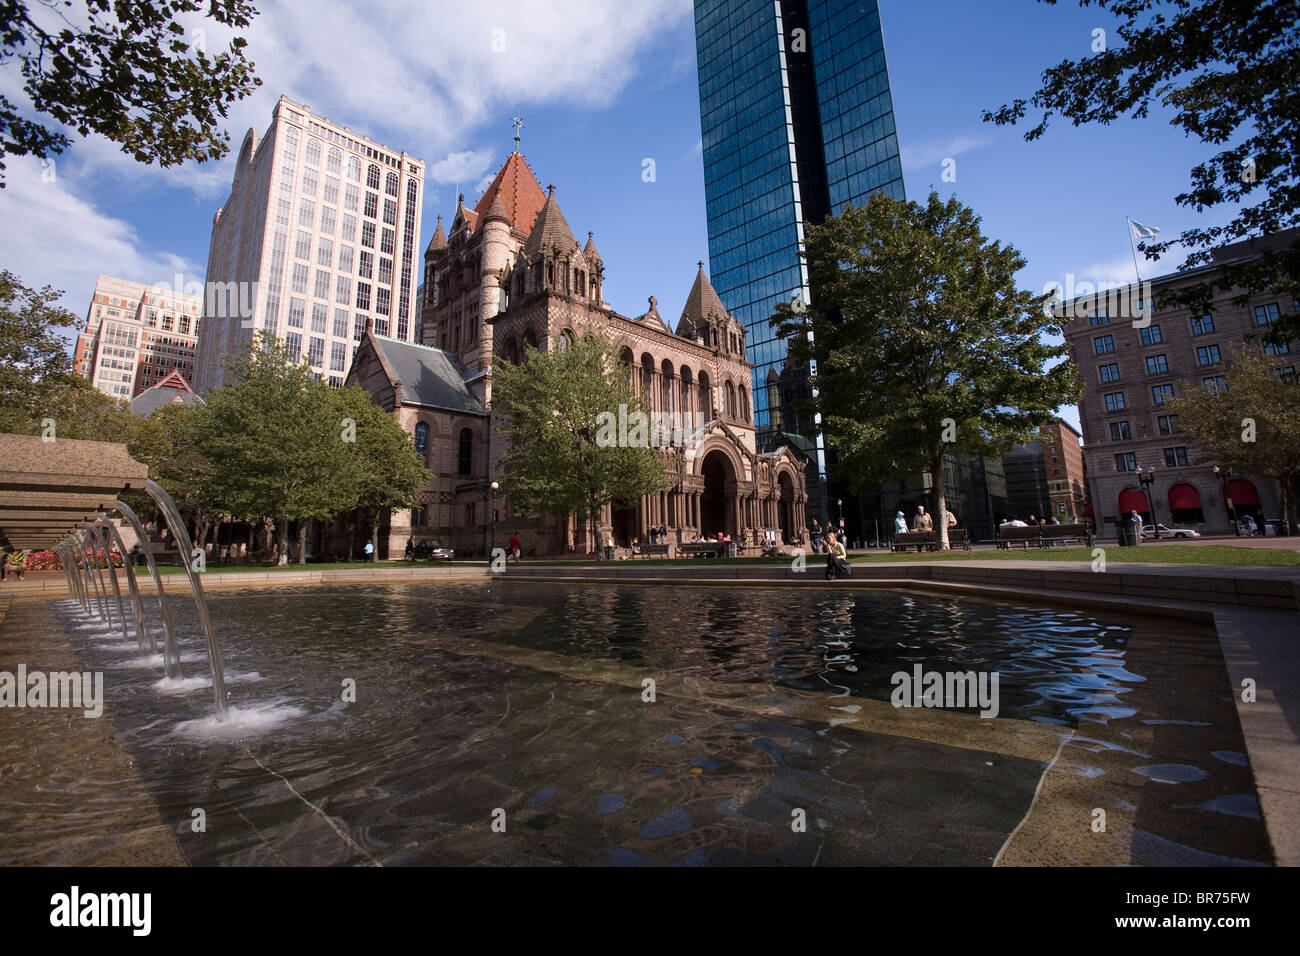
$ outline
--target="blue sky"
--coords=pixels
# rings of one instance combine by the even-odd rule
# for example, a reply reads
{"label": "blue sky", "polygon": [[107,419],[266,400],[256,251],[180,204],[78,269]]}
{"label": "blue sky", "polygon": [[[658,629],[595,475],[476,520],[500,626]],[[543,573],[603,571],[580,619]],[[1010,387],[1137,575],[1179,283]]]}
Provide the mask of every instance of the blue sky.
{"label": "blue sky", "polygon": [[[233,109],[229,127],[235,148],[249,124],[263,130],[281,93],[392,147],[417,153],[430,165],[421,229],[426,243],[440,211],[449,222],[459,185],[470,203],[513,147],[511,117],[517,108],[524,115],[523,150],[543,186],[551,183],[579,242],[592,229],[606,265],[606,297],[621,313],[640,314],[653,293],[664,316],[675,322],[691,285],[697,260],[708,260],[692,12],[689,0],[565,0],[447,5],[383,0],[361,12],[340,0],[263,0],[246,38],[264,86]],[[1173,202],[1203,150],[1160,117],[1077,129],[1057,119],[1040,142],[1025,143],[1020,128],[1002,129],[980,122],[980,111],[1034,93],[1041,70],[1067,57],[1088,55],[1096,27],[1114,33],[1106,12],[1065,2],[1052,7],[1028,0],[879,0],[908,197],[922,201],[930,188],[955,195],[982,215],[985,234],[1016,246],[1028,261],[1020,282],[1034,292],[1072,272],[1078,279],[1132,280],[1133,266],[1124,217],[1161,227],[1164,238],[1194,224],[1197,214]],[[97,275],[102,272],[147,283],[170,280],[178,270],[200,279],[207,255],[211,217],[229,192],[231,159],[168,171],[138,165],[104,141],[90,138],[58,158],[54,183],[35,160],[11,161],[0,203],[0,263],[32,283],[65,289],[64,305],[83,316]],[[1144,278],[1174,270],[1180,258],[1140,262]],[[941,181],[942,159],[956,159],[956,182]],[[655,162],[655,181],[642,180],[645,159]],[[14,90],[14,76],[0,72],[0,89]],[[219,30],[207,29],[210,47],[223,41]]]}

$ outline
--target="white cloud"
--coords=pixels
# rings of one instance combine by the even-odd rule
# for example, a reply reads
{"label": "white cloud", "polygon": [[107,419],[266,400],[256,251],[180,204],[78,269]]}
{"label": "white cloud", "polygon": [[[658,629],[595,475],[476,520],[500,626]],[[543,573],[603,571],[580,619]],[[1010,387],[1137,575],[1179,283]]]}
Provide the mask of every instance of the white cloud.
{"label": "white cloud", "polygon": [[492,163],[499,161],[498,151],[490,149],[454,151],[428,167],[427,178],[435,182],[444,183],[464,182],[483,175]]}
{"label": "white cloud", "polygon": [[0,219],[10,226],[0,233],[0,262],[29,286],[52,286],[65,292],[60,304],[82,316],[88,307],[98,273],[150,284],[161,282],[174,283],[178,272],[188,282],[205,278],[196,264],[168,252],[145,249],[133,226],[126,222],[103,214],[74,190],[56,160],[53,181],[43,181],[41,161],[29,157],[9,161],[5,189],[0,192]]}
{"label": "white cloud", "polygon": [[992,142],[988,138],[958,135],[942,141],[928,141],[916,144],[900,144],[900,159],[903,170],[911,170],[940,165],[946,158],[954,158],[962,153],[983,147]]}

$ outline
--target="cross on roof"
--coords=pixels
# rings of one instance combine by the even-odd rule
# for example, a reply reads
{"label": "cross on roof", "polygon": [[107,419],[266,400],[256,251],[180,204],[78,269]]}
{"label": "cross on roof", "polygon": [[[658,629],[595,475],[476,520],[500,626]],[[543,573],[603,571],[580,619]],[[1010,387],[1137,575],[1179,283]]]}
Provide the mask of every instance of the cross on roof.
{"label": "cross on roof", "polygon": [[520,129],[525,126],[520,113],[517,111],[512,119],[512,123],[515,129],[514,138],[515,144],[514,153],[518,154],[520,151]]}

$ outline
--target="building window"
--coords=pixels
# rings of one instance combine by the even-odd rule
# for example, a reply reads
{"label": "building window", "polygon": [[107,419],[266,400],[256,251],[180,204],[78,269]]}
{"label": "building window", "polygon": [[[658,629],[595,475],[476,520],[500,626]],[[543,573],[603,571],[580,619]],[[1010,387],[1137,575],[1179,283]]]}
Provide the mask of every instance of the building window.
{"label": "building window", "polygon": [[1163,384],[1152,387],[1152,398],[1153,404],[1159,405],[1174,397],[1174,393],[1172,384]]}
{"label": "building window", "polygon": [[351,274],[353,268],[353,247],[346,245],[340,245],[339,249],[338,264],[338,271]]}
{"label": "building window", "polygon": [[352,280],[346,276],[338,276],[336,282],[336,293],[335,300],[337,304],[351,305],[351,298]]}
{"label": "building window", "polygon": [[414,432],[414,448],[422,463],[427,461],[428,443],[429,428],[424,422],[418,422],[415,427]]}
{"label": "building window", "polygon": [[1116,471],[1124,472],[1127,471],[1136,471],[1138,467],[1136,453],[1131,452],[1121,453],[1115,455],[1115,461]]}
{"label": "building window", "polygon": [[357,221],[355,217],[345,213],[342,218],[340,237],[343,241],[350,242],[355,242],[356,236],[356,227]]}
{"label": "building window", "polygon": [[311,137],[308,141],[305,156],[305,161],[308,165],[315,166],[319,166],[320,162],[322,143],[317,139]]}
{"label": "building window", "polygon": [[314,227],[315,219],[315,204],[311,200],[305,199],[300,199],[298,225],[307,227],[309,229]]}
{"label": "building window", "polygon": [[1154,356],[1149,356],[1145,358],[1147,375],[1168,373],[1168,368],[1167,358],[1165,354],[1159,354]]}
{"label": "building window", "polygon": [[1112,441],[1130,440],[1132,437],[1130,425],[1128,421],[1110,422],[1110,432]]}
{"label": "building window", "polygon": [[1105,383],[1118,381],[1120,376],[1119,371],[1119,367],[1117,363],[1112,363],[1099,366],[1099,376],[1100,382]]}
{"label": "building window", "polygon": [[377,165],[372,164],[368,167],[366,184],[369,189],[378,190],[380,187],[380,171]]}
{"label": "building window", "polygon": [[317,255],[317,264],[328,268],[333,266],[333,241],[329,239],[321,239],[318,244]]}
{"label": "building window", "polygon": [[291,297],[290,304],[288,322],[289,327],[299,329],[303,328],[303,324],[305,311],[305,304],[303,300]]}
{"label": "building window", "polygon": [[391,300],[391,293],[389,289],[381,286],[375,288],[376,297],[375,310],[376,314],[386,316],[391,314],[390,304]]}
{"label": "building window", "polygon": [[320,231],[328,235],[334,235],[336,224],[336,211],[330,207],[326,206],[321,208],[320,227]]}
{"label": "building window", "polygon": [[330,367],[332,371],[345,371],[347,345],[343,342],[333,342],[331,345],[331,352]]}
{"label": "building window", "polygon": [[1176,433],[1177,425],[1177,415],[1162,415],[1157,417],[1158,429],[1160,435],[1172,435]]}
{"label": "building window", "polygon": [[1166,448],[1164,450],[1165,462],[1167,467],[1175,467],[1188,465],[1188,458],[1186,446],[1178,446],[1180,447]]}
{"label": "building window", "polygon": [[383,222],[389,225],[395,225],[397,217],[397,205],[395,200],[385,199],[384,203]]}
{"label": "building window", "polygon": [[472,431],[468,428],[462,428],[459,437],[458,470],[459,475],[467,476],[472,474],[472,450],[473,440]]}
{"label": "building window", "polygon": [[354,212],[358,211],[359,207],[359,187],[349,184],[345,186],[344,197],[344,204],[345,208]]}
{"label": "building window", "polygon": [[361,251],[359,259],[359,265],[358,274],[365,278],[373,278],[373,269],[374,257],[372,253]]}
{"label": "building window", "polygon": [[285,345],[291,360],[297,362],[301,357],[302,343],[301,334],[291,332],[286,334],[285,339]]}
{"label": "building window", "polygon": [[1203,383],[1209,393],[1213,395],[1226,392],[1226,381],[1223,375],[1203,378]]}
{"label": "building window", "polygon": [[364,216],[370,218],[377,218],[378,212],[378,194],[368,192],[365,197],[363,212]]}
{"label": "building window", "polygon": [[327,153],[327,170],[332,173],[338,174],[341,170],[342,154],[341,150],[336,147],[331,147]]}
{"label": "building window", "polygon": [[1199,317],[1194,316],[1190,319],[1191,333],[1194,336],[1215,332],[1214,318],[1210,313]]}
{"label": "building window", "polygon": [[1090,315],[1090,324],[1095,327],[1107,325],[1109,320],[1104,307],[1101,307],[1096,314]]}
{"label": "building window", "polygon": [[1142,344],[1147,345],[1159,344],[1163,342],[1161,328],[1157,323],[1140,330],[1140,337]]}
{"label": "building window", "polygon": [[362,221],[362,232],[361,245],[373,249],[375,245],[375,231],[376,227],[374,223]]}
{"label": "building window", "polygon": [[1208,346],[1200,347],[1196,348],[1197,362],[1201,366],[1220,363],[1221,359],[1220,349],[1217,344]]}
{"label": "building window", "polygon": [[[299,263],[294,263],[291,284],[293,292],[305,294],[309,270],[307,265]],[[166,328],[170,327],[165,325]]]}
{"label": "building window", "polygon": [[1124,393],[1122,392],[1107,393],[1104,397],[1105,407],[1107,412],[1115,412],[1126,408]]}
{"label": "building window", "polygon": [[384,228],[381,233],[380,250],[384,254],[392,255],[394,251],[395,239],[395,230]]}
{"label": "building window", "polygon": [[305,169],[301,181],[301,186],[302,192],[306,195],[314,197],[317,195],[318,181],[318,174],[316,170],[312,169]]}
{"label": "building window", "polygon": [[315,271],[314,294],[316,298],[328,300],[329,296],[330,279],[331,277],[329,272],[319,269]]}
{"label": "building window", "polygon": [[347,166],[347,178],[355,182],[359,182],[361,173],[361,162],[358,156],[349,156]]}
{"label": "building window", "polygon": [[296,237],[295,254],[296,258],[306,261],[310,261],[311,241],[310,233],[305,231],[299,230]]}
{"label": "building window", "polygon": [[392,285],[392,278],[393,264],[391,258],[380,257],[378,263],[378,281],[383,284]]}
{"label": "building window", "polygon": [[1256,306],[1254,310],[1257,325],[1261,326],[1270,324],[1278,319],[1280,315],[1280,309],[1278,303],[1271,303],[1266,305]]}
{"label": "building window", "polygon": [[368,283],[358,282],[357,284],[356,309],[369,311],[370,307],[370,293],[371,287]]}
{"label": "building window", "polygon": [[328,307],[320,303],[313,303],[312,312],[311,330],[314,332],[325,333],[326,327],[328,316]]}
{"label": "building window", "polygon": [[1110,353],[1114,351],[1113,335],[1098,336],[1093,339],[1095,354],[1101,354]]}

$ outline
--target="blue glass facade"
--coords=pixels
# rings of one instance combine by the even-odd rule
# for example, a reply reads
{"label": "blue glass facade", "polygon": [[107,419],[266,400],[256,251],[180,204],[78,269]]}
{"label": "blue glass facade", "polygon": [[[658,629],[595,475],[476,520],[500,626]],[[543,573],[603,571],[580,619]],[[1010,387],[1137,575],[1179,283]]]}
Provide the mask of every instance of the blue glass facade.
{"label": "blue glass facade", "polygon": [[[787,366],[785,345],[774,337],[769,321],[777,305],[798,296],[813,301],[799,253],[805,223],[817,223],[847,203],[862,204],[876,189],[904,199],[903,181],[876,0],[694,0],[710,257],[710,278],[724,305],[747,327],[749,359],[755,363],[753,397],[760,448],[785,443],[806,424],[794,419],[793,401],[806,391],[805,375]],[[819,441],[806,449],[819,472],[809,483],[812,516],[829,516],[825,496],[817,494],[825,475],[825,454]]]}

